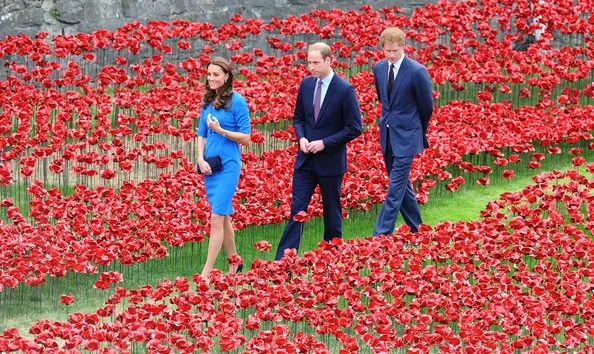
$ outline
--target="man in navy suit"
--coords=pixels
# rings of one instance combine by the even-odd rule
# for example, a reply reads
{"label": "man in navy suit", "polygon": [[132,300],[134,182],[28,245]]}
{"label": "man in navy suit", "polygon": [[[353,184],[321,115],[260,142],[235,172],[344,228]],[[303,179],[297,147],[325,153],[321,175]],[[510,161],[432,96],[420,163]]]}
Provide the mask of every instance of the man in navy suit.
{"label": "man in navy suit", "polygon": [[346,144],[361,134],[362,130],[361,114],[354,87],[347,81],[336,74],[331,68],[331,48],[323,43],[314,43],[308,47],[308,67],[312,75],[304,78],[299,87],[294,113],[293,123],[299,146],[294,168],[292,199],[290,218],[279,243],[276,255],[277,260],[282,258],[286,249],[299,249],[302,232],[302,223],[294,220],[294,216],[301,211],[306,211],[311,198],[317,185],[319,184],[323,203],[324,223],[324,240],[329,242],[334,238],[342,238],[342,212],[340,196],[343,175],[347,170],[347,161]]}
{"label": "man in navy suit", "polygon": [[425,67],[404,55],[405,33],[398,28],[388,28],[383,31],[379,39],[386,58],[376,63],[373,69],[377,96],[382,105],[382,111],[379,123],[381,149],[389,178],[389,186],[385,201],[376,220],[373,236],[393,234],[399,210],[403,214],[404,221],[410,226],[412,232],[417,232],[422,221],[417,200],[409,178],[411,167],[414,157],[428,147],[426,133],[434,105],[430,78]]}

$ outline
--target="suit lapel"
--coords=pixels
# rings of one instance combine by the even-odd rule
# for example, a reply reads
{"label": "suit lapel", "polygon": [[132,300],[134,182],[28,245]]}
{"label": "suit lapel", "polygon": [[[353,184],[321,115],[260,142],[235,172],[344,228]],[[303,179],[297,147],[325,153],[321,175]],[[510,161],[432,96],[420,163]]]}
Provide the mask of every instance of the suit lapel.
{"label": "suit lapel", "polygon": [[389,61],[385,59],[380,62],[380,64],[377,69],[379,73],[378,78],[379,82],[378,82],[381,94],[380,97],[383,98],[382,105],[388,107],[389,103],[389,99],[387,96],[388,78],[387,74]]}
{"label": "suit lapel", "polygon": [[307,90],[307,93],[304,98],[306,99],[305,104],[307,111],[308,114],[306,115],[307,119],[310,119],[313,123],[315,122],[314,113],[314,108],[313,104],[315,91],[315,86],[317,82],[317,80],[314,76],[312,81],[311,79],[311,83],[306,86]]}
{"label": "suit lapel", "polygon": [[[318,119],[315,121],[314,128],[318,123],[324,116],[325,109],[328,105],[328,103],[331,99],[334,91],[335,91],[335,87],[337,80],[337,73],[335,72],[333,77],[329,85],[322,103],[319,114]],[[312,103],[313,101],[313,96],[312,98]],[[313,103],[312,106],[313,108]]]}
{"label": "suit lapel", "polygon": [[391,93],[390,100],[389,99],[390,106],[394,103],[395,99],[402,84],[409,72],[408,69],[408,58],[404,57],[403,61],[394,80],[394,86]]}

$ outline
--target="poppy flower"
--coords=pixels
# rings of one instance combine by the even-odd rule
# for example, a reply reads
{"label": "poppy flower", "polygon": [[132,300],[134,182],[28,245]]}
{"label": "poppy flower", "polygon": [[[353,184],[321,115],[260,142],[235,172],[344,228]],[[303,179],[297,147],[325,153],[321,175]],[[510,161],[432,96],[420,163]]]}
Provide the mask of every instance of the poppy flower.
{"label": "poppy flower", "polygon": [[310,216],[307,212],[303,211],[301,211],[294,215],[293,220],[297,222],[305,222],[309,221],[311,217]]}
{"label": "poppy flower", "polygon": [[272,247],[269,242],[265,241],[260,241],[255,244],[255,248],[259,251],[270,251]]}
{"label": "poppy flower", "polygon": [[74,296],[71,294],[67,294],[69,295],[61,295],[60,299],[59,304],[63,304],[68,305],[72,304],[74,301]]}

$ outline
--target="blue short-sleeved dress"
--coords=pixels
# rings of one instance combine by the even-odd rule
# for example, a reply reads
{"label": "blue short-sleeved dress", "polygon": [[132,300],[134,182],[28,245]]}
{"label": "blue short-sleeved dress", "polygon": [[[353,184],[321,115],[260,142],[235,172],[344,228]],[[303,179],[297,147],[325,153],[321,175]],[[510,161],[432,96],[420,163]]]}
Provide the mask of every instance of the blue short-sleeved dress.
{"label": "blue short-sleeved dress", "polygon": [[238,143],[223,136],[208,128],[207,117],[209,113],[219,121],[221,127],[227,131],[249,134],[251,132],[248,106],[245,98],[234,91],[232,96],[229,111],[224,107],[218,110],[212,107],[212,103],[202,109],[197,132],[199,136],[207,139],[204,154],[204,158],[216,155],[220,155],[222,162],[222,169],[209,176],[204,174],[204,180],[207,199],[211,207],[213,214],[224,215],[233,215],[232,199],[238,184],[240,172],[240,149]]}

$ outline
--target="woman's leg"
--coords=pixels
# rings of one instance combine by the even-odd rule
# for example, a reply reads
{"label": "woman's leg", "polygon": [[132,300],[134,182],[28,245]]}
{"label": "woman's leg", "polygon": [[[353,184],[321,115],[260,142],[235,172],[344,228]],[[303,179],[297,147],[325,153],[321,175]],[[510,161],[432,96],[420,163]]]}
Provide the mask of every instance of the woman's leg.
{"label": "woman's leg", "polygon": [[[232,225],[230,216],[226,216],[224,223],[224,235],[223,246],[225,249],[228,258],[229,257],[237,254],[235,240],[235,236],[234,229]],[[230,265],[229,272],[231,274],[236,273],[237,269],[237,265]]]}
{"label": "woman's leg", "polygon": [[212,214],[211,219],[211,230],[209,242],[208,246],[208,250],[207,259],[201,274],[202,279],[208,282],[209,275],[212,270],[217,257],[225,238],[225,229],[224,225],[226,216],[216,214]]}

